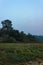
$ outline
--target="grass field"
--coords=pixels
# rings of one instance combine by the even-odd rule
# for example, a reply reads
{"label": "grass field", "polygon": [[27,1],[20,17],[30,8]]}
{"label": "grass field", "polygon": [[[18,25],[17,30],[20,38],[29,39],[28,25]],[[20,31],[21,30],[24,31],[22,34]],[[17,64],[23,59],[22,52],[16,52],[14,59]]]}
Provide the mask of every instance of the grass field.
{"label": "grass field", "polygon": [[[0,46],[0,65],[16,65],[16,63],[21,62],[23,62],[34,61],[38,59],[42,59],[43,61],[43,44],[39,43],[41,44],[37,43],[33,43],[27,44],[20,43],[22,44],[14,43],[5,43],[7,44],[1,43]],[[17,64],[20,65],[24,65],[22,64]]]}

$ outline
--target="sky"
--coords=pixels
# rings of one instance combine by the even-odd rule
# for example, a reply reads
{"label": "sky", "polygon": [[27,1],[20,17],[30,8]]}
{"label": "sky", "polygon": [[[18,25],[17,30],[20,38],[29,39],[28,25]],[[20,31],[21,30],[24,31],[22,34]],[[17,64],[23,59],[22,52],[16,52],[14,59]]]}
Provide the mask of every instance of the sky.
{"label": "sky", "polygon": [[13,27],[15,29],[19,30],[20,31],[24,31],[26,33],[30,33],[34,35],[43,35],[43,0],[0,0],[0,27],[2,27],[1,22],[2,21],[8,19],[12,21]]}

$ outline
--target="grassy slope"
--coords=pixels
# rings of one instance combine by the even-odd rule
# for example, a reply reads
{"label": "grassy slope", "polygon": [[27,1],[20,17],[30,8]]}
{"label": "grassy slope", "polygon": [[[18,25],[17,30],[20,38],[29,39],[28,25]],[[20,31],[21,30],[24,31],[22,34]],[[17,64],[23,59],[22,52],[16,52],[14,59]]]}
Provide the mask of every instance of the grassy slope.
{"label": "grassy slope", "polygon": [[1,64],[6,65],[13,65],[18,62],[23,62],[32,60],[36,60],[38,58],[43,59],[43,44],[36,44],[38,43],[32,44],[34,43],[30,44],[17,44],[19,43],[13,44],[15,43],[7,44],[9,43],[3,44],[4,43],[0,44],[0,65],[3,65]]}

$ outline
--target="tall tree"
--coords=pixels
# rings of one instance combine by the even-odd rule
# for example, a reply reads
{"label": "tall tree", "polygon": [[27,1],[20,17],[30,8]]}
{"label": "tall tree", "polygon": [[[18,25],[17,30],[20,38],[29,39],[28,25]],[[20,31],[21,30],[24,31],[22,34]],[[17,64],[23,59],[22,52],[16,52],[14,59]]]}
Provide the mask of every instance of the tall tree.
{"label": "tall tree", "polygon": [[1,22],[3,27],[1,28],[4,30],[12,30],[12,22],[11,21],[7,19],[8,20],[5,20]]}

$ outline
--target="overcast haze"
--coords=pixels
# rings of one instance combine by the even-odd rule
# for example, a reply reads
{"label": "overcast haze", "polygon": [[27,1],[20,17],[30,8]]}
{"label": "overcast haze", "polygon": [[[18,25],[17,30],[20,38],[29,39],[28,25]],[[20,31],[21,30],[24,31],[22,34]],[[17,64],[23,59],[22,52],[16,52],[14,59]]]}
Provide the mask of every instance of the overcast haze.
{"label": "overcast haze", "polygon": [[0,28],[1,26],[1,21],[6,20],[4,19],[8,19],[11,20],[13,25],[14,29],[19,29],[17,30],[24,31],[26,33],[30,33],[36,35],[43,35],[43,0],[0,0]]}

